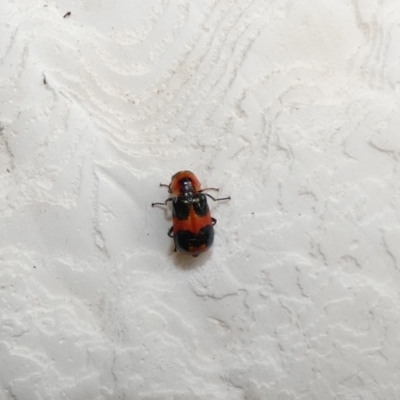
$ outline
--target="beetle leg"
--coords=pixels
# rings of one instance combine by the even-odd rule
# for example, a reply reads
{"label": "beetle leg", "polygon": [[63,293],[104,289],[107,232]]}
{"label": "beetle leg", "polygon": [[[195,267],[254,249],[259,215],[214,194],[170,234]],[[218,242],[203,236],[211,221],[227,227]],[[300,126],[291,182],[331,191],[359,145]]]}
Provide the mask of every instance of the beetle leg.
{"label": "beetle leg", "polygon": [[230,196],[223,198],[215,198],[212,196],[206,193],[205,195],[212,199],[214,201],[229,200],[231,200],[231,197]]}
{"label": "beetle leg", "polygon": [[[173,232],[173,225],[169,230],[167,234],[168,234],[168,236],[172,238],[174,237]],[[177,252],[176,243],[174,247],[174,252]]]}
{"label": "beetle leg", "polygon": [[163,206],[167,205],[168,200],[169,201],[173,201],[175,199],[173,198],[169,198],[163,203],[158,202],[156,203],[152,203],[153,208],[155,205],[159,205]]}
{"label": "beetle leg", "polygon": [[170,185],[166,184],[160,183],[160,187],[167,187],[168,188],[168,192],[171,193],[172,193]]}
{"label": "beetle leg", "polygon": [[214,226],[217,222],[218,221],[214,218],[210,218],[212,219],[212,225]]}
{"label": "beetle leg", "polygon": [[219,191],[219,188],[206,188],[199,190],[199,193],[201,193],[205,191],[210,190]]}

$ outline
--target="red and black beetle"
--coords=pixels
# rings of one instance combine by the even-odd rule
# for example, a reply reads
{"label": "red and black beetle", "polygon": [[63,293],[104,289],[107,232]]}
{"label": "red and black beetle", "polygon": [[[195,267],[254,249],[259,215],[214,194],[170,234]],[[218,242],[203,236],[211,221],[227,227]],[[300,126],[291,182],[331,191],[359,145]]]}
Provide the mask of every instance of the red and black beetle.
{"label": "red and black beetle", "polygon": [[210,188],[202,189],[199,181],[193,173],[189,171],[181,171],[172,176],[170,185],[162,184],[159,185],[168,187],[168,191],[174,196],[169,198],[163,203],[152,203],[152,206],[159,205],[165,206],[170,201],[172,202],[173,224],[167,234],[174,239],[175,245],[175,251],[190,254],[195,257],[204,252],[212,246],[214,238],[214,231],[213,227],[217,221],[211,217],[207,201],[207,196],[215,201],[230,200],[230,197],[220,198],[217,199],[210,195],[202,192],[209,190],[220,190],[215,188]]}

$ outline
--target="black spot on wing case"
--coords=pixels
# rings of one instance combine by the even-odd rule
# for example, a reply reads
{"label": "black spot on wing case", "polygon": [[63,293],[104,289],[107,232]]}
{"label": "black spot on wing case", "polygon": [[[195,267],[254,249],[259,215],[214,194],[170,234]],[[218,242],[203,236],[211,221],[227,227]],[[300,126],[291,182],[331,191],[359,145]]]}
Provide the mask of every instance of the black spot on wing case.
{"label": "black spot on wing case", "polygon": [[194,211],[200,218],[208,214],[209,209],[206,197],[204,194],[197,194],[192,197],[189,201],[183,198],[177,197],[173,202],[173,216],[180,220],[184,220],[188,219],[191,205],[193,207]]}
{"label": "black spot on wing case", "polygon": [[194,196],[193,207],[196,214],[201,217],[205,216],[209,211],[209,208],[207,202],[206,196],[203,194],[199,194]]}
{"label": "black spot on wing case", "polygon": [[190,209],[190,205],[187,201],[182,199],[178,197],[178,198],[174,199],[173,204],[172,202],[173,207],[172,212],[173,210],[173,217],[175,217],[180,220],[187,220],[189,216]]}
{"label": "black spot on wing case", "polygon": [[198,234],[195,234],[189,231],[181,230],[174,234],[174,239],[177,250],[184,252],[189,252],[191,248],[197,248],[205,245],[206,249],[212,246],[214,239],[214,230],[211,225],[207,225],[200,230]]}

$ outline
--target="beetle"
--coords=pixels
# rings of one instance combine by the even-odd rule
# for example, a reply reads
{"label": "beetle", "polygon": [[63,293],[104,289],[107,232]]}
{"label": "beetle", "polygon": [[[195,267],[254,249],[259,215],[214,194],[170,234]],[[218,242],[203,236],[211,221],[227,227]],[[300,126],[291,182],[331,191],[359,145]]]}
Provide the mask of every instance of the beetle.
{"label": "beetle", "polygon": [[218,220],[211,217],[207,201],[207,196],[214,201],[231,200],[230,196],[222,198],[215,198],[209,194],[203,192],[210,190],[220,190],[216,188],[209,188],[201,189],[201,184],[195,175],[190,171],[185,170],[178,172],[172,176],[170,185],[160,184],[160,186],[168,187],[168,192],[174,196],[166,199],[164,203],[152,203],[153,208],[156,205],[166,206],[168,202],[172,202],[173,225],[168,232],[168,236],[174,239],[175,247],[174,251],[178,251],[182,253],[190,254],[195,257],[209,249],[212,245],[214,240],[214,226]]}

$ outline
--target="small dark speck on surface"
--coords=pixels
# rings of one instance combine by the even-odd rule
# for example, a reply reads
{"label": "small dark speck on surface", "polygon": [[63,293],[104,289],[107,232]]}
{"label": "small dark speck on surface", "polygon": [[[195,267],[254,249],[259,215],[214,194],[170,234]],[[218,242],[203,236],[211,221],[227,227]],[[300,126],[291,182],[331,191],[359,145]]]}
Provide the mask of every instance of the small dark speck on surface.
{"label": "small dark speck on surface", "polygon": [[46,85],[47,83],[46,77],[44,75],[43,80],[43,84]]}
{"label": "small dark speck on surface", "polygon": [[33,268],[36,268],[36,266],[33,266]]}
{"label": "small dark speck on surface", "polygon": [[62,17],[64,18],[69,17],[71,14],[71,12],[69,11]]}
{"label": "small dark speck on surface", "polygon": [[10,172],[8,168],[7,170],[8,174]]}

